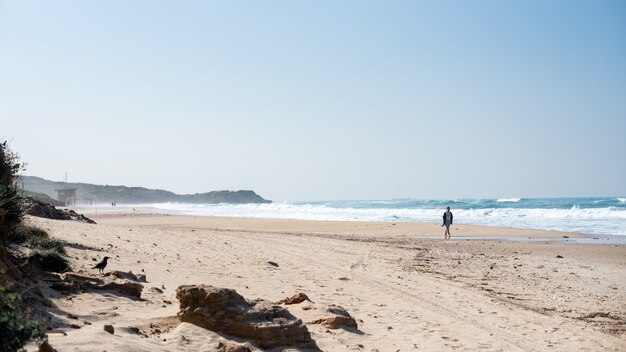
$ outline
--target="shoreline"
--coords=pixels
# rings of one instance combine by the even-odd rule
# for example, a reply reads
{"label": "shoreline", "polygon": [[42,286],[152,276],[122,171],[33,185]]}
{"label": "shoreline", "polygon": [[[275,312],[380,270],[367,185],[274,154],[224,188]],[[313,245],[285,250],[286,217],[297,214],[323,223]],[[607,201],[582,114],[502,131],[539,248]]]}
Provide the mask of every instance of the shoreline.
{"label": "shoreline", "polygon": [[[597,236],[626,236],[626,203],[612,199],[587,199],[567,198],[566,200],[548,199],[524,200],[519,203],[498,203],[487,200],[475,200],[461,201],[452,204],[455,217],[457,223],[525,229],[538,229],[550,231],[573,232]],[[182,203],[118,204],[118,212],[122,206],[127,209],[149,207],[158,212],[174,215],[182,215],[307,220],[336,221],[397,222],[421,223],[440,222],[442,209],[437,208],[438,201],[425,201],[414,203],[407,203],[388,201],[332,201],[330,202],[277,202],[273,204],[192,204]],[[108,206],[97,206],[99,212],[116,211]]]}
{"label": "shoreline", "polygon": [[[442,236],[443,229],[438,223],[396,222],[340,221],[242,217],[228,217],[204,215],[184,215],[159,212],[154,208],[145,207],[134,211],[112,211],[105,214],[99,213],[89,214],[94,219],[116,219],[129,218],[142,219],[139,223],[167,224],[196,219],[206,219],[200,221],[206,229],[218,228],[222,230],[237,231],[279,233],[315,236],[331,236],[349,237],[357,233],[362,236],[367,235],[374,239],[390,237],[396,239],[422,239],[446,241]],[[616,235],[594,235],[581,233],[547,230],[525,229],[508,227],[462,224],[454,224],[452,237],[448,241],[497,241],[520,242],[540,242],[579,245],[617,245],[626,246],[626,236]],[[171,218],[180,220],[165,220]]]}
{"label": "shoreline", "polygon": [[[163,216],[167,217],[209,219],[208,222],[217,225],[222,225],[226,223],[238,223],[232,230],[249,228],[254,226],[255,230],[264,230],[290,232],[303,232],[304,228],[316,227],[321,235],[330,233],[348,235],[355,231],[382,235],[387,234],[436,238],[444,232],[439,223],[433,222],[374,221],[346,220],[337,221],[333,220],[308,220],[284,218],[242,217],[230,217],[207,215],[189,215],[165,211],[148,206],[140,207],[123,207],[119,208],[107,207],[72,207],[75,211],[87,215],[95,220],[107,218],[146,217],[154,218]],[[597,235],[574,232],[482,225],[461,224],[454,224],[452,228],[453,237],[490,238],[522,238],[527,237],[544,239],[565,238],[585,238],[626,237],[617,235]]]}

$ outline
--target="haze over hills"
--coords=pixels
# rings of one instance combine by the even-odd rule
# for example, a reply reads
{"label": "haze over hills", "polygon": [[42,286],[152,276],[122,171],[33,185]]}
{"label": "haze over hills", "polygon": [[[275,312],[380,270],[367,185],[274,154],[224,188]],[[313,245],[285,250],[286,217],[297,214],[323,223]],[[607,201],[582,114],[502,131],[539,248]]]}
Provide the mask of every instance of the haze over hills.
{"label": "haze over hills", "polygon": [[216,204],[217,203],[271,203],[271,201],[264,199],[251,190],[225,191],[214,191],[202,193],[180,195],[169,191],[158,189],[150,189],[142,187],[113,186],[109,185],[98,185],[86,183],[70,183],[46,180],[40,177],[32,176],[22,176],[24,190],[32,192],[42,193],[47,195],[54,199],[58,199],[56,189],[62,189],[77,188],[77,204],[84,204],[88,202],[103,203],[110,203],[110,202],[139,204],[146,203],[160,203],[167,202]]}

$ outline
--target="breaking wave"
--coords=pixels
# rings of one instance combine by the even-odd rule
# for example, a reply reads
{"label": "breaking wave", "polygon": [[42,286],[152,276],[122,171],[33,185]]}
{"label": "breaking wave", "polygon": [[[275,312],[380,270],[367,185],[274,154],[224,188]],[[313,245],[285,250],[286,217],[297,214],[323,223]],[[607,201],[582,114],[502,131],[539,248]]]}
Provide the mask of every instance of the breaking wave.
{"label": "breaking wave", "polygon": [[497,202],[511,202],[516,203],[522,200],[520,199],[522,198],[500,198],[495,201]]}
{"label": "breaking wave", "polygon": [[[358,201],[342,201],[340,202],[276,202],[269,204],[192,204],[170,203],[154,204],[153,206],[159,209],[180,214],[206,216],[241,217],[344,221],[369,221],[440,222],[444,205],[449,204],[438,200],[435,207],[428,201],[413,202],[405,201],[378,202]],[[626,205],[616,206],[590,207],[595,204],[593,200],[581,201],[577,199],[575,203],[571,202],[549,208],[545,200],[537,203],[545,207],[519,207],[520,201],[511,202],[502,202],[491,200],[490,207],[477,207],[477,203],[465,202],[463,207],[457,200],[457,207],[452,207],[456,223],[575,232],[602,235],[626,235]],[[503,203],[510,205],[494,206]]]}

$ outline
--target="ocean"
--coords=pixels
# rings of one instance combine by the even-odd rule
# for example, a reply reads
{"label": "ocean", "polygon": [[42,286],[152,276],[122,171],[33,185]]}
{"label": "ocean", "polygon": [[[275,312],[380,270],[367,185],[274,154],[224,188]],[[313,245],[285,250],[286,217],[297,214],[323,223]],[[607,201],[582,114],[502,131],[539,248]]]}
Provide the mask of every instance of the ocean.
{"label": "ocean", "polygon": [[626,198],[608,197],[604,198],[531,198],[483,199],[429,200],[401,199],[365,201],[317,201],[313,202],[297,201],[276,202],[269,204],[197,204],[163,203],[150,205],[160,210],[180,214],[210,216],[270,218],[317,220],[403,222],[440,222],[445,207],[450,206],[453,213],[455,224],[470,224],[559,231],[576,232],[593,235],[615,235],[626,236]]}

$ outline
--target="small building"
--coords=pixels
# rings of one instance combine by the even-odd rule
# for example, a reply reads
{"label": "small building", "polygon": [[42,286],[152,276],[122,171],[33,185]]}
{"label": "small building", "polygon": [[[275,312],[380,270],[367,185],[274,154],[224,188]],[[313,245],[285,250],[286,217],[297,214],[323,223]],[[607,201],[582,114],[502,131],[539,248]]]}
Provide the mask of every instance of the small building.
{"label": "small building", "polygon": [[73,188],[69,189],[58,189],[54,190],[58,193],[58,200],[61,202],[65,203],[66,206],[72,205],[75,206],[76,204],[76,193],[77,189],[76,188]]}

